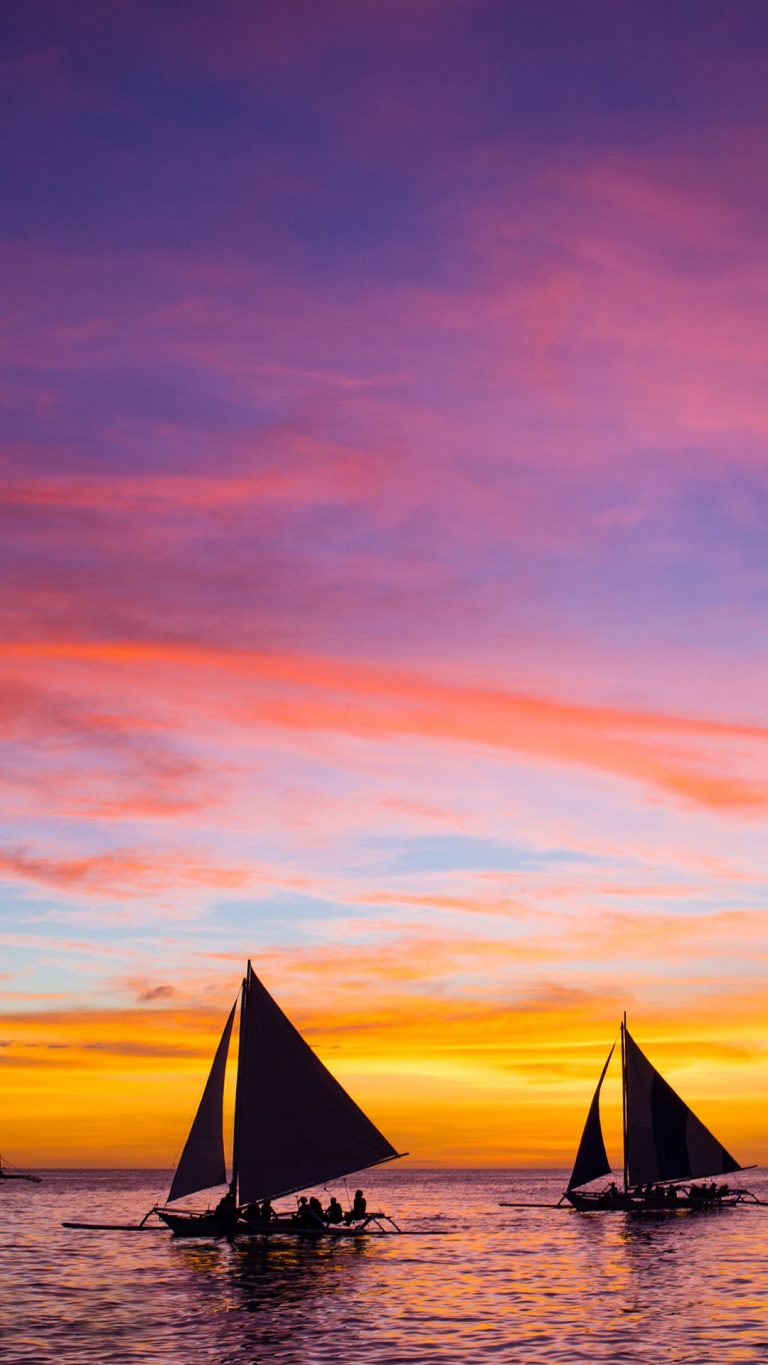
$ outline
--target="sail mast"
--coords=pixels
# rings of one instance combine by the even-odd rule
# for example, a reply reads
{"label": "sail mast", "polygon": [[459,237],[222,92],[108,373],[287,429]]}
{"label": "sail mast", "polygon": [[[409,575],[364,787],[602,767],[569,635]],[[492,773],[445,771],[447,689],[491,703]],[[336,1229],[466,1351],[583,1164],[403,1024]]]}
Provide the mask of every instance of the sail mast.
{"label": "sail mast", "polygon": [[623,1129],[623,1159],[624,1163],[623,1178],[623,1186],[625,1194],[628,1189],[628,1161],[627,1138],[628,1122],[627,1099],[627,1075],[626,1052],[626,1011],[624,1011],[621,1032],[622,1078],[622,1107]]}
{"label": "sail mast", "polygon": [[246,1003],[252,968],[250,958],[247,962],[246,974],[242,981],[238,1047],[238,1068],[236,1082],[233,1140],[233,1152],[232,1175],[230,1186],[230,1193],[237,1198],[237,1188],[239,1172],[239,1147],[243,1066],[245,1029]]}

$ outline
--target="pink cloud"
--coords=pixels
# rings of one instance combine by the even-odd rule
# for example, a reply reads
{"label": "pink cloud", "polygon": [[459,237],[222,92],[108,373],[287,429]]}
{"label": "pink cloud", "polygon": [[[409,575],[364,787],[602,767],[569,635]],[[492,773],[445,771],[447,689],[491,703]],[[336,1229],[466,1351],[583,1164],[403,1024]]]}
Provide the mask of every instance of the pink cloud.
{"label": "pink cloud", "polygon": [[[691,157],[683,144],[649,157],[628,154],[548,167],[531,183],[527,199],[485,204],[467,223],[468,235],[489,293],[476,299],[476,325],[498,338],[497,352],[508,379],[514,379],[522,362],[530,382],[567,422],[580,425],[568,443],[568,462],[603,459],[611,443],[620,440],[624,467],[641,457],[647,465],[648,445],[665,452],[668,472],[687,465],[686,441],[705,442],[714,459],[740,464],[763,463],[760,446],[738,444],[738,437],[762,438],[768,426],[763,366],[768,331],[762,306],[762,230],[755,206],[729,196],[727,166],[733,147],[744,141],[744,130],[713,153],[723,162],[724,175],[691,173]],[[520,254],[531,240],[539,244],[526,279],[520,280]]]}
{"label": "pink cloud", "polygon": [[[562,699],[451,685],[437,678],[342,660],[134,640],[109,644],[52,641],[5,646],[0,653],[6,673],[38,679],[41,666],[63,695],[76,689],[79,709],[66,721],[66,706],[53,708],[51,728],[44,723],[45,706],[39,708],[38,748],[42,753],[53,737],[82,734],[111,754],[132,785],[144,773],[154,785],[145,800],[175,803],[199,781],[209,788],[214,774],[199,754],[192,760],[183,749],[204,716],[207,731],[238,733],[322,732],[377,741],[411,737],[438,745],[470,745],[559,764],[574,764],[641,783],[670,799],[713,810],[760,813],[768,803],[768,788],[762,775],[762,756],[768,733],[763,727],[719,720],[575,703]],[[172,716],[171,735],[162,746],[146,745],[143,696],[151,677],[151,717]],[[88,693],[98,696],[113,691],[118,723],[88,727]],[[86,780],[82,799],[94,806],[135,799],[112,789],[109,775],[94,785]],[[241,764],[235,759],[221,792],[234,783]],[[174,704],[181,683],[184,697],[183,712]]]}
{"label": "pink cloud", "polygon": [[[232,890],[249,886],[255,874],[255,869],[231,868],[206,863],[188,849],[176,854],[146,853],[135,850],[111,850],[107,853],[65,857],[39,856],[24,848],[0,850],[0,878],[27,880],[56,888],[62,892],[123,898],[135,898],[171,888],[215,888]],[[147,814],[146,805],[141,809]]]}

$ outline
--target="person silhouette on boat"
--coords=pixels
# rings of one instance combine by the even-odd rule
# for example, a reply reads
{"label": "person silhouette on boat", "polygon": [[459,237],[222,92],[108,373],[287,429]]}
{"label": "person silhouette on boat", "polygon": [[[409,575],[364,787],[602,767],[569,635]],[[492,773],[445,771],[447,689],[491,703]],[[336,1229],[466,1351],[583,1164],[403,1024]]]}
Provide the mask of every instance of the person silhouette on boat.
{"label": "person silhouette on boat", "polygon": [[268,1222],[276,1217],[275,1213],[269,1201],[265,1199],[262,1203],[256,1202],[247,1206],[245,1211],[245,1216],[249,1221],[258,1222]]}
{"label": "person silhouette on boat", "polygon": [[320,1200],[315,1196],[311,1196],[308,1203],[308,1207],[312,1214],[314,1219],[322,1223],[325,1221],[325,1215]]}
{"label": "person silhouette on boat", "polygon": [[351,1209],[345,1216],[345,1221],[348,1225],[352,1222],[362,1220],[366,1215],[366,1200],[362,1190],[359,1189],[355,1191],[353,1203]]}
{"label": "person silhouette on boat", "polygon": [[227,1217],[235,1214],[237,1207],[235,1196],[233,1190],[229,1190],[219,1201],[214,1210],[215,1217]]}
{"label": "person silhouette on boat", "polygon": [[337,1224],[343,1221],[344,1216],[342,1208],[335,1196],[332,1196],[328,1207],[325,1213],[326,1221],[330,1224]]}
{"label": "person silhouette on boat", "polygon": [[615,1181],[611,1181],[608,1190],[608,1196],[611,1201],[614,1202],[618,1199],[618,1189]]}
{"label": "person silhouette on boat", "polygon": [[299,1200],[299,1204],[295,1218],[295,1222],[303,1227],[314,1224],[314,1215],[309,1206],[308,1200],[306,1196],[301,1196]]}

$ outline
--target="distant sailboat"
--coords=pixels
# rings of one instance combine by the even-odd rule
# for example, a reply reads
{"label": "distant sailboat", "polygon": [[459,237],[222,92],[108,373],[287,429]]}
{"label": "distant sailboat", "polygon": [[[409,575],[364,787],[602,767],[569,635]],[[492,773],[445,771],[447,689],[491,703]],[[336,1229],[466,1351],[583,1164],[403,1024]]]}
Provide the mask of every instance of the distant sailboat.
{"label": "distant sailboat", "polygon": [[41,1177],[30,1173],[20,1172],[16,1168],[3,1165],[2,1156],[0,1156],[0,1182],[9,1181],[26,1181],[32,1183],[41,1183]]}
{"label": "distant sailboat", "polygon": [[[600,1093],[615,1046],[611,1047],[592,1100],[567,1189],[561,1198],[578,1210],[653,1210],[709,1207],[759,1201],[747,1191],[713,1180],[744,1169],[682,1100],[641,1051],[626,1027],[626,1015],[621,1025],[624,1169],[621,1188],[614,1182],[599,1191],[587,1191],[582,1187],[611,1174],[600,1123]],[[706,1178],[711,1183],[700,1186],[692,1183]]]}
{"label": "distant sailboat", "polygon": [[[239,1232],[356,1235],[370,1225],[395,1224],[382,1213],[368,1213],[334,1228],[304,1211],[304,1216],[259,1214],[273,1199],[313,1187],[401,1156],[338,1083],[268,993],[249,963],[239,994],[240,1016],[232,1169],[228,1193],[213,1212],[193,1213],[161,1206],[153,1210],[176,1235],[215,1236]],[[237,1005],[236,999],[225,1025],[200,1103],[170,1187],[167,1203],[227,1182],[223,1132],[223,1094],[228,1051]]]}

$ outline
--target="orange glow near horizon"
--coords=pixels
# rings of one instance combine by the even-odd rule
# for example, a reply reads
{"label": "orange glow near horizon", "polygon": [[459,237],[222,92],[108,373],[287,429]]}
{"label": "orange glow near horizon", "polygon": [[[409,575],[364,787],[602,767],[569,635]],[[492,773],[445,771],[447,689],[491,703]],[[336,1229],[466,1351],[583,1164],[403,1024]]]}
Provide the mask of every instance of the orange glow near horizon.
{"label": "orange glow near horizon", "polygon": [[[378,1019],[365,1019],[361,1012],[326,1017],[300,1011],[298,1021],[324,1061],[391,1140],[418,1166],[567,1166],[572,1161],[599,1071],[612,1040],[607,1031],[600,1043],[591,1010],[503,1010],[481,1005],[458,1010],[390,1003]],[[47,1012],[1,1020],[17,1036],[4,1047],[5,1085],[4,1149],[17,1162],[40,1166],[135,1166],[170,1168],[177,1158],[205,1080],[221,1022],[216,1013],[160,1008],[151,1011]],[[762,1116],[768,1094],[768,1047],[743,1048],[749,1007],[726,1029],[714,1029],[703,1012],[697,1019],[660,1019],[642,1030],[643,1045],[668,1079],[743,1163],[768,1163]],[[616,1053],[601,1102],[606,1142],[616,1165],[620,1151],[619,1066]],[[231,1115],[236,1049],[233,1045],[228,1081],[227,1111]]]}

